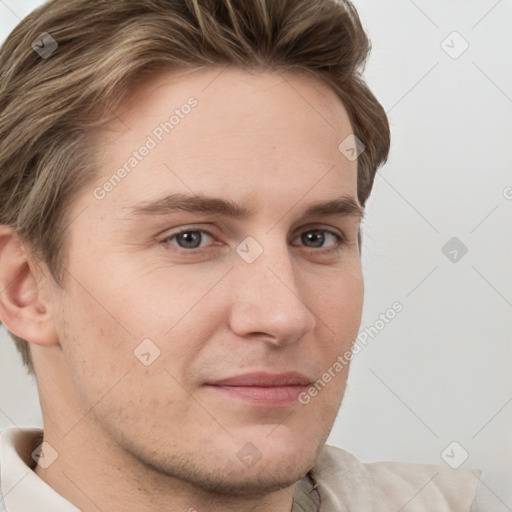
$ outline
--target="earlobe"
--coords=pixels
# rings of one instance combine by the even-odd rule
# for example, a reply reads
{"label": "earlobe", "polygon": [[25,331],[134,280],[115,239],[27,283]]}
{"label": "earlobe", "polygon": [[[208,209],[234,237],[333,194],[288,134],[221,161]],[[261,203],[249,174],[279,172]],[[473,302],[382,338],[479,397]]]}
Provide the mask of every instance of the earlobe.
{"label": "earlobe", "polygon": [[39,345],[51,345],[58,344],[58,337],[46,305],[42,299],[40,285],[41,277],[29,260],[20,239],[12,229],[7,226],[0,226],[0,319],[10,332],[23,339]]}

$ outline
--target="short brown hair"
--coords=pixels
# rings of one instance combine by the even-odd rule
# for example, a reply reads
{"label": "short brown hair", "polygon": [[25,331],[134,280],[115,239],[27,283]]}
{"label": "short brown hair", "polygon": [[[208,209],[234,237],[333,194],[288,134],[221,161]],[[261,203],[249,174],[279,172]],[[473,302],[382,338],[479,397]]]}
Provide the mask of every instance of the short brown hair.
{"label": "short brown hair", "polygon": [[[311,72],[334,89],[347,109],[355,136],[363,142],[365,149],[358,159],[358,198],[363,208],[371,191],[376,171],[387,159],[390,142],[389,126],[385,111],[368,88],[361,75],[371,46],[351,1],[332,0],[52,0],[28,15],[11,33],[0,50],[0,224],[12,227],[23,241],[28,242],[34,256],[46,263],[56,283],[61,287],[64,281],[66,228],[71,221],[67,215],[74,199],[98,175],[94,163],[94,132],[111,118],[135,85],[156,72],[167,69],[230,65],[246,69],[271,67],[280,70],[295,70]],[[59,47],[44,59],[32,45],[44,32],[49,33]],[[29,346],[26,341],[11,333],[29,374],[34,373]]]}

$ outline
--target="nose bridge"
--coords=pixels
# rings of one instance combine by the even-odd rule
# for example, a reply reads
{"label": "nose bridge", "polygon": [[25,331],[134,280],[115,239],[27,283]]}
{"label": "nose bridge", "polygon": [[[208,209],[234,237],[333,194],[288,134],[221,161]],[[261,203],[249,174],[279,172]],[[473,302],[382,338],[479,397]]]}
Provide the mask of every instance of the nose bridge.
{"label": "nose bridge", "polygon": [[276,234],[268,234],[260,237],[261,244],[253,238],[244,240],[237,248],[239,260],[235,260],[235,266],[232,278],[236,281],[234,285],[235,290],[231,321],[231,328],[241,336],[255,333],[268,335],[274,344],[285,344],[295,342],[315,327],[315,318],[308,306],[297,278],[298,274],[286,243],[282,241],[283,237]]}

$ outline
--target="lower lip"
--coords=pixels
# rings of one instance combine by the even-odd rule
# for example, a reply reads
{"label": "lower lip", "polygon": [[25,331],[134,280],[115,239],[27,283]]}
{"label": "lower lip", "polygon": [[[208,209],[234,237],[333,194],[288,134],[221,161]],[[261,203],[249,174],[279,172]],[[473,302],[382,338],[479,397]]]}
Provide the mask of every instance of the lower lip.
{"label": "lower lip", "polygon": [[207,387],[216,390],[229,396],[249,402],[254,406],[267,407],[281,407],[286,406],[298,401],[299,395],[308,389],[308,386],[295,385],[272,387],[250,386],[242,386],[208,385]]}

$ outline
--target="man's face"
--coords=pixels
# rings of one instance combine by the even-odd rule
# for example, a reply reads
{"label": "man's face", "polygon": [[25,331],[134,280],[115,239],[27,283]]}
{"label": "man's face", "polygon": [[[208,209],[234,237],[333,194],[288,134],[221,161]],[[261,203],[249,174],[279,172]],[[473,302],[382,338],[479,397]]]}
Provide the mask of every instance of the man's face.
{"label": "man's face", "polygon": [[[256,372],[299,372],[315,382],[350,348],[360,326],[363,286],[357,237],[360,220],[356,214],[303,214],[312,204],[348,198],[357,204],[357,167],[337,147],[353,131],[342,103],[328,87],[310,77],[266,72],[251,74],[237,69],[207,69],[179,76],[164,74],[137,89],[116,122],[101,136],[105,146],[99,156],[101,176],[74,204],[69,231],[67,281],[55,322],[71,382],[70,387],[83,416],[76,428],[92,428],[145,464],[205,488],[237,493],[284,487],[298,480],[314,463],[329,434],[343,396],[348,369],[345,365],[307,405],[296,399],[299,389],[212,386],[215,381]],[[147,204],[175,194],[229,201],[253,213],[245,218],[218,213],[144,208]],[[134,154],[138,154],[117,178],[107,182]],[[172,130],[161,126],[178,109]]]}

